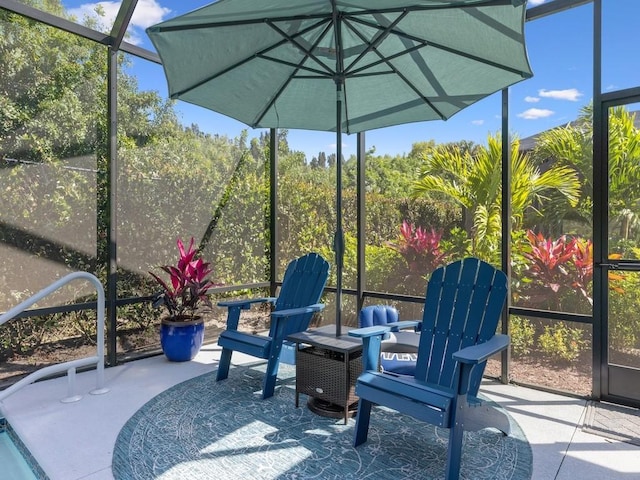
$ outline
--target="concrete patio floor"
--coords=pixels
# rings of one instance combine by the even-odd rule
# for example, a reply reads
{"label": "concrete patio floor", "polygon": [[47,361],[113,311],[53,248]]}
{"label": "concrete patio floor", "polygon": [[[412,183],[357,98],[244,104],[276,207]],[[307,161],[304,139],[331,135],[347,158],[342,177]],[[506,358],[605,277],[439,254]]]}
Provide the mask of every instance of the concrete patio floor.
{"label": "concrete patio floor", "polygon": [[[118,434],[125,423],[143,404],[167,388],[195,376],[212,371],[216,367],[220,349],[215,344],[204,346],[194,361],[183,363],[170,363],[162,356],[145,359],[106,369],[106,386],[111,390],[105,395],[88,395],[89,391],[95,387],[95,371],[78,374],[76,392],[84,397],[78,402],[61,404],[60,400],[68,395],[66,377],[39,382],[26,387],[4,401],[3,414],[51,480],[112,480],[111,464],[114,445]],[[640,447],[583,432],[581,428],[586,409],[586,401],[516,386],[484,381],[481,391],[504,407],[522,427],[533,450],[533,480],[640,479]],[[255,362],[255,358],[234,354],[234,363]]]}

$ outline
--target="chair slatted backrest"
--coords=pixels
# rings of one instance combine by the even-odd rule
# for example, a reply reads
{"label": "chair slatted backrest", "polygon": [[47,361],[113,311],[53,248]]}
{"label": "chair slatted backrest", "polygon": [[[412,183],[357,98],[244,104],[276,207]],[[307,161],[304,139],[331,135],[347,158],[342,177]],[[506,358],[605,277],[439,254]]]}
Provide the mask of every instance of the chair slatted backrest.
{"label": "chair slatted backrest", "polygon": [[[305,307],[319,302],[328,278],[329,264],[323,257],[316,253],[310,253],[290,262],[286,269],[281,288],[273,310],[277,311]],[[287,320],[283,336],[306,330],[313,315],[309,313],[292,317]],[[269,336],[273,337],[275,332],[271,331]]]}
{"label": "chair slatted backrest", "polygon": [[[453,353],[463,348],[485,342],[495,334],[507,293],[507,278],[503,272],[486,263],[475,258],[467,258],[436,269],[431,275],[427,287],[419,350],[415,378],[446,387],[452,386],[458,364],[452,357]],[[486,362],[474,368],[469,391],[470,395],[477,395]]]}

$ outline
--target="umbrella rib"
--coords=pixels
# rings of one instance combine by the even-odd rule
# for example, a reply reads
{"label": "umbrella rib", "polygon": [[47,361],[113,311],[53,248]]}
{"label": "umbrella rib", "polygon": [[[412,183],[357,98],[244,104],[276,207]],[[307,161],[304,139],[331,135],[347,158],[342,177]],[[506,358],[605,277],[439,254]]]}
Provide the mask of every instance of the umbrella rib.
{"label": "umbrella rib", "polygon": [[[496,68],[508,71],[526,78],[532,76],[528,72],[524,72],[521,70],[512,68],[502,64],[477,57],[446,46],[431,42],[422,40],[420,44],[408,48],[403,51],[385,57],[377,51],[375,52],[380,56],[380,60],[368,64],[360,67],[348,73],[348,76],[352,77],[361,72],[393,59],[406,55],[426,47],[431,47],[464,57]],[[415,41],[421,41],[416,39]]]}
{"label": "umbrella rib", "polygon": [[519,75],[524,78],[528,78],[532,75],[527,72],[525,72],[520,69],[515,68],[490,60],[474,55],[463,52],[459,50],[436,43],[428,42],[426,46],[430,46],[453,54],[458,55],[477,62]]}
{"label": "umbrella rib", "polygon": [[295,68],[299,70],[304,70],[312,73],[316,73],[317,75],[300,76],[296,75],[291,75],[297,78],[324,78],[333,77],[333,71],[326,72],[296,63],[265,55],[257,54],[259,58]]}
{"label": "umbrella rib", "polygon": [[[376,54],[380,57],[380,60],[373,62],[353,70],[347,74],[350,77],[361,76],[361,72],[394,59],[424,48],[424,47],[428,45],[415,45],[415,46],[408,48],[403,51],[387,56],[386,57],[376,50],[374,50]],[[373,72],[376,73],[382,73],[380,72]]]}
{"label": "umbrella rib", "polygon": [[[323,65],[318,59],[313,56],[309,50],[296,42],[294,43],[308,56],[303,56],[298,65],[290,65],[295,68],[291,75],[289,75],[280,88],[273,96],[273,97],[256,117],[253,126],[258,125],[262,120],[268,111],[275,103],[287,86],[296,75],[297,72],[301,69],[306,69],[301,65],[309,56],[313,57],[316,62]],[[325,36],[330,29],[330,22],[326,22],[326,26],[324,30],[312,45],[310,50],[315,49],[320,42]],[[268,22],[271,28],[282,35],[286,39],[290,41],[287,34],[274,25]],[[319,25],[324,22],[318,22],[314,27]],[[328,74],[332,74],[330,70]],[[323,77],[327,77],[324,74]]]}
{"label": "umbrella rib", "polygon": [[[170,32],[225,27],[233,27],[241,25],[247,25],[262,24],[267,21],[278,22],[286,21],[290,22],[302,20],[311,20],[315,19],[326,20],[327,17],[325,13],[316,14],[289,16],[269,17],[267,18],[263,17],[252,19],[247,19],[232,21],[194,23],[178,25],[170,25],[164,26],[160,24],[148,28],[151,31],[161,33]],[[173,21],[168,19],[168,22]]]}
{"label": "umbrella rib", "polygon": [[[388,26],[382,31],[380,31],[372,41],[368,41],[361,37],[361,38],[367,46],[365,50],[344,70],[345,76],[349,70],[355,65],[367,54],[376,48],[384,39],[388,37],[392,30],[409,12],[404,11]],[[357,30],[344,18],[344,23],[353,31]]]}
{"label": "umbrella rib", "polygon": [[[445,120],[446,116],[424,95],[422,93],[413,83],[397,70],[395,66],[391,63],[389,57],[384,57],[377,49],[373,49],[373,52],[377,54],[381,59],[381,61],[375,63],[385,63],[412,91],[430,108],[442,119]],[[354,33],[364,41],[366,41],[360,32],[347,23]],[[408,50],[417,50],[415,47]],[[407,53],[405,52],[407,51],[399,53],[402,54]],[[392,56],[395,58],[396,55]]]}
{"label": "umbrella rib", "polygon": [[[328,19],[323,22],[318,22],[313,28],[319,27],[322,23],[326,23],[325,29],[316,40],[311,49],[309,49],[297,41],[295,37],[298,37],[310,30],[308,29],[301,33],[298,33],[294,36],[289,35],[269,20],[266,23],[287,41],[293,44],[301,50],[307,57],[312,59],[322,67],[332,76],[334,72],[316,57],[312,52],[329,31],[331,26],[331,22]],[[312,70],[313,71],[317,70],[301,66],[299,68]]]}
{"label": "umbrella rib", "polygon": [[[400,30],[394,30],[390,32],[401,38],[403,38],[419,44],[394,56],[397,57],[423,47],[432,47],[454,54],[497,68],[508,71],[512,73],[520,75],[524,78],[531,76],[528,72],[524,72],[518,69],[474,55],[421,38],[407,33]],[[366,26],[380,30],[380,25],[357,18],[352,18],[351,20]],[[382,62],[375,62],[370,65],[361,67],[357,70],[367,69]]]}
{"label": "umbrella rib", "polygon": [[[274,28],[277,32],[281,34],[284,38],[277,42],[253,54],[206,78],[182,90],[172,94],[170,98],[177,98],[182,95],[199,87],[206,83],[219,77],[233,70],[257,57],[274,61],[279,61],[266,55],[269,52],[292,41],[291,37],[286,35],[280,29]],[[303,29],[296,33],[296,36],[300,36],[328,22],[324,19]],[[299,67],[316,73],[323,74],[323,72],[306,67]],[[269,26],[274,26],[269,22]],[[284,63],[282,60],[278,63]],[[325,31],[329,28],[326,26]],[[306,50],[301,47],[304,52]],[[325,34],[323,33],[320,38]]]}

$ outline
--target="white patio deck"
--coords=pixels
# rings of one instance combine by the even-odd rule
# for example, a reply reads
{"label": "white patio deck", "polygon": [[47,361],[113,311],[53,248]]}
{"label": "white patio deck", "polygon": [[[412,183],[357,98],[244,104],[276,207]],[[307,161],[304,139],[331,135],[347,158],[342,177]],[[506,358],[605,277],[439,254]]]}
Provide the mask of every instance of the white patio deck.
{"label": "white patio deck", "polygon": [[[215,369],[220,350],[216,345],[206,345],[194,361],[183,363],[171,363],[161,356],[133,362],[106,370],[106,385],[110,390],[108,394],[96,396],[86,393],[95,387],[95,372],[88,372],[77,376],[77,392],[84,396],[80,402],[65,404],[59,401],[67,395],[67,381],[64,377],[32,384],[5,400],[4,411],[6,418],[52,480],[112,480],[111,465],[112,453],[117,435],[124,424],[143,404],[162,391],[182,381]],[[533,450],[533,480],[640,479],[640,448],[626,443],[614,441],[582,432],[581,428],[586,406],[586,401],[514,386],[485,382],[482,391],[507,409],[524,430]],[[234,362],[249,361],[254,362],[254,358],[234,354]]]}

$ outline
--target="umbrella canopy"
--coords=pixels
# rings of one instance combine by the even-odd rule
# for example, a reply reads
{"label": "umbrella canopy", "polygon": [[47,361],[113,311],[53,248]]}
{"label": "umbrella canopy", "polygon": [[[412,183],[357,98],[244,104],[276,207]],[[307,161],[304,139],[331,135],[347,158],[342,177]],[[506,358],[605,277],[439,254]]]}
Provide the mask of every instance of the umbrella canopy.
{"label": "umbrella canopy", "polygon": [[221,0],[194,11],[148,28],[147,32],[160,56],[168,82],[170,97],[198,105],[234,118],[254,128],[288,128],[337,132],[337,223],[334,247],[336,253],[337,297],[336,334],[340,335],[340,301],[343,251],[341,205],[341,132],[353,133],[400,124],[438,119],[445,120],[460,110],[493,93],[531,76],[524,40],[525,0],[300,0]]}

